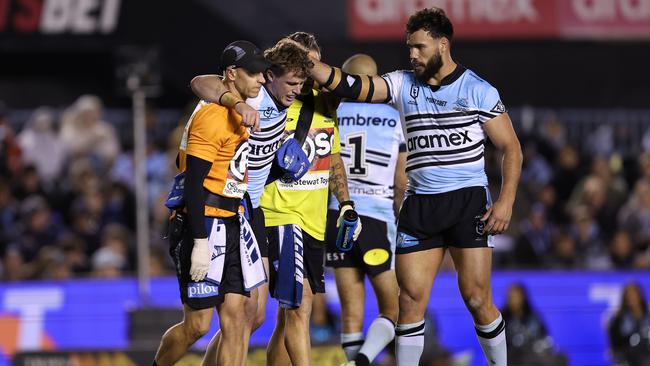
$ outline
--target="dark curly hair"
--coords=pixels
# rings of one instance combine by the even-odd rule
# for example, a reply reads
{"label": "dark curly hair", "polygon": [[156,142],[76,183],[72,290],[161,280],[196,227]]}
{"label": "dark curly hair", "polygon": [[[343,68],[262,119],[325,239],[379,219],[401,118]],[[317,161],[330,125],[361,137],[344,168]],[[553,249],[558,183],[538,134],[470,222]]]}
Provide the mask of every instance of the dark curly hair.
{"label": "dark curly hair", "polygon": [[280,42],[269,49],[265,50],[264,55],[267,60],[272,63],[270,69],[275,75],[280,76],[292,71],[299,77],[307,77],[309,69],[311,69],[314,65],[308,55],[308,53],[294,44],[284,42]]}
{"label": "dark curly hair", "polygon": [[453,26],[443,9],[435,7],[423,9],[418,11],[409,18],[406,25],[406,30],[407,34],[412,34],[421,29],[426,31],[434,38],[439,38],[444,37],[451,41],[453,36]]}

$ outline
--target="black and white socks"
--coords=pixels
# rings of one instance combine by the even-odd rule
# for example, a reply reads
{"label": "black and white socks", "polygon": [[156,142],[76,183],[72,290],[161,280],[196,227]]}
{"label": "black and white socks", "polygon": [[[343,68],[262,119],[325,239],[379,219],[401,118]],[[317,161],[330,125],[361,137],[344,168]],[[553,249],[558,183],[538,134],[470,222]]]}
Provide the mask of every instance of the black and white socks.
{"label": "black and white socks", "polygon": [[485,355],[488,365],[493,366],[507,366],[507,352],[505,328],[505,322],[500,314],[492,323],[485,325],[481,325],[475,324],[476,331],[478,340]]}
{"label": "black and white socks", "polygon": [[355,333],[341,333],[341,345],[346,356],[349,361],[354,360],[358,353],[361,347],[364,343],[363,332],[359,332]]}
{"label": "black and white socks", "polygon": [[378,354],[395,338],[395,324],[388,318],[381,316],[373,321],[368,330],[365,341],[358,354],[355,359],[357,366],[365,366],[375,359]]}
{"label": "black and white socks", "polygon": [[396,354],[397,364],[401,366],[417,366],[423,351],[424,345],[424,338],[425,322],[423,319],[422,321],[408,324],[398,324],[396,330]]}

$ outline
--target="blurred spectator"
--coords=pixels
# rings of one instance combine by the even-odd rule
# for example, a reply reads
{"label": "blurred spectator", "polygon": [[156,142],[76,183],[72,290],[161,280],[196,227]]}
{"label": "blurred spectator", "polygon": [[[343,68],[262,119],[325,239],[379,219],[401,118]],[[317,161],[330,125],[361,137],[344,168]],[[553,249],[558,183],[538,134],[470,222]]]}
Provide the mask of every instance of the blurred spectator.
{"label": "blurred spectator", "polygon": [[551,247],[553,229],[551,224],[547,223],[546,212],[546,208],[540,203],[536,203],[531,208],[528,217],[519,224],[520,237],[516,244],[514,252],[514,265],[521,267],[536,267],[542,264],[544,257]]}
{"label": "blurred spectator", "polygon": [[0,176],[10,176],[19,170],[21,161],[21,152],[15,138],[15,133],[11,127],[7,118],[8,110],[4,102],[0,101]]}
{"label": "blurred spectator", "polygon": [[122,270],[125,264],[125,258],[111,248],[107,247],[102,247],[93,254],[92,259],[92,273],[94,277],[112,278],[116,278],[123,275]]}
{"label": "blurred spectator", "polygon": [[559,152],[568,143],[567,139],[565,126],[559,119],[557,115],[552,114],[543,122],[539,134],[539,152],[544,156],[547,161],[555,161]]}
{"label": "blurred spectator", "polygon": [[84,274],[90,271],[90,267],[89,260],[84,241],[78,237],[72,234],[68,234],[61,238],[57,245],[63,252],[65,260],[65,265],[69,267],[74,274]]}
{"label": "blurred spectator", "polygon": [[2,267],[3,271],[2,276],[3,281],[18,281],[26,279],[31,271],[32,264],[26,263],[20,249],[17,245],[9,245],[3,253],[3,263]]}
{"label": "blurred spectator", "polygon": [[633,366],[650,365],[650,315],[646,301],[641,289],[637,283],[628,283],[624,288],[621,301],[620,308],[610,322],[609,327],[609,337],[615,363],[619,365]]}
{"label": "blurred spectator", "polygon": [[64,146],[60,140],[58,135],[55,131],[55,114],[50,108],[42,107],[35,110],[30,118],[17,138],[20,147],[22,151],[22,159],[24,164],[33,164],[36,168],[41,180],[49,184],[59,177],[64,161]]}
{"label": "blurred spectator", "polygon": [[586,142],[585,146],[587,154],[591,156],[608,156],[614,152],[614,132],[611,126],[603,123],[590,133],[586,138]]}
{"label": "blurred spectator", "polygon": [[599,227],[607,234],[612,235],[616,228],[616,217],[620,208],[624,202],[627,195],[627,185],[623,178],[611,168],[607,159],[600,157],[596,157],[592,162],[592,166],[590,174],[578,183],[572,192],[568,206],[569,211],[575,210],[577,206],[586,206],[589,210],[594,218],[598,221]]}
{"label": "blurred spectator", "polygon": [[101,101],[98,97],[91,95],[83,95],[76,100],[64,113],[60,132],[60,136],[69,157],[77,157],[90,156],[97,160],[101,167],[106,167],[110,165],[120,152],[120,147],[118,139],[113,126],[102,120],[103,106]]}
{"label": "blurred spectator", "polygon": [[530,193],[535,194],[552,179],[552,169],[544,157],[538,153],[536,143],[533,141],[528,141],[522,144],[523,150],[523,163],[520,182]]}
{"label": "blurred spectator", "polygon": [[37,195],[44,197],[48,196],[42,184],[41,179],[35,166],[31,165],[25,165],[20,174],[14,176],[13,196],[18,200],[21,201],[30,196]]}
{"label": "blurred spectator", "polygon": [[579,154],[575,148],[569,144],[561,148],[558,153],[555,165],[554,178],[552,183],[557,192],[558,200],[564,202],[568,201],[574,188],[579,181],[581,176],[580,166],[581,164],[581,160]]}
{"label": "blurred spectator", "polygon": [[551,250],[545,261],[545,268],[552,269],[575,269],[580,268],[580,262],[578,256],[578,252],[575,240],[568,232],[561,230],[554,235]]}
{"label": "blurred spectator", "polygon": [[612,269],[629,269],[633,268],[636,254],[629,235],[626,231],[618,230],[614,235],[608,247],[611,264]]}
{"label": "blurred spectator", "polygon": [[636,184],[633,193],[620,211],[618,218],[619,227],[629,232],[636,249],[641,250],[647,248],[650,243],[650,180],[646,179],[639,179]]}
{"label": "blurred spectator", "polygon": [[17,219],[18,221],[18,206],[16,201],[12,195],[10,184],[4,177],[0,177],[0,251],[11,242],[16,239],[17,235],[15,228]]}
{"label": "blurred spectator", "polygon": [[20,208],[20,214],[23,227],[19,237],[20,250],[25,261],[30,262],[34,260],[41,248],[54,244],[63,232],[63,228],[60,221],[52,211],[43,197],[34,195],[29,197],[22,202]]}
{"label": "blurred spectator", "polygon": [[554,351],[553,340],[549,335],[542,319],[532,307],[527,291],[522,284],[513,284],[508,289],[506,303],[501,312],[506,325],[506,329],[508,352],[508,364],[514,366],[555,366],[566,365],[566,357]]}
{"label": "blurred spectator", "polygon": [[570,227],[570,232],[575,241],[577,250],[579,251],[584,267],[590,269],[605,269],[609,268],[609,264],[600,226],[594,218],[591,210],[586,206],[576,206],[572,213],[572,223]]}
{"label": "blurred spectator", "polygon": [[172,275],[174,274],[171,270],[170,272],[168,263],[170,263],[169,257],[167,253],[163,248],[159,247],[151,247],[150,251],[149,264],[149,275],[152,277],[158,277],[163,276]]}

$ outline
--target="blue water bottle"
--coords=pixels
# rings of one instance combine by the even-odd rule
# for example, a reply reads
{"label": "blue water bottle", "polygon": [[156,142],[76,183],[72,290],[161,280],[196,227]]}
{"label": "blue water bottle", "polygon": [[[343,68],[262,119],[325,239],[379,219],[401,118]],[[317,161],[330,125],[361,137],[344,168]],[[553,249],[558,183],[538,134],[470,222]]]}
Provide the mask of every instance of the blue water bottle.
{"label": "blue water bottle", "polygon": [[343,219],[339,228],[336,242],[336,246],[339,251],[346,252],[352,249],[353,243],[353,238],[354,232],[358,223],[358,215],[355,210],[351,209],[346,211],[343,215]]}

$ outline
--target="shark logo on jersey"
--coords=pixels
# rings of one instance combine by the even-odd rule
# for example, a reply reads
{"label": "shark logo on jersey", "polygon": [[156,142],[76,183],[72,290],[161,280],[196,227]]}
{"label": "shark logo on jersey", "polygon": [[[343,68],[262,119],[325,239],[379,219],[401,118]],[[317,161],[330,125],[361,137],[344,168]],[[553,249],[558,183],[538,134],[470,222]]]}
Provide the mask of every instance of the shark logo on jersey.
{"label": "shark logo on jersey", "polygon": [[463,111],[465,111],[469,109],[469,105],[468,100],[467,98],[458,98],[454,104],[454,110]]}
{"label": "shark logo on jersey", "polygon": [[410,95],[413,99],[417,99],[419,95],[419,86],[412,84],[410,90]]}
{"label": "shark logo on jersey", "polygon": [[491,112],[501,113],[505,113],[506,111],[506,109],[503,103],[499,100],[496,104],[491,110]]}
{"label": "shark logo on jersey", "polygon": [[272,114],[274,109],[272,108],[274,107],[269,107],[265,110],[264,110],[263,114],[266,118],[270,118]]}

